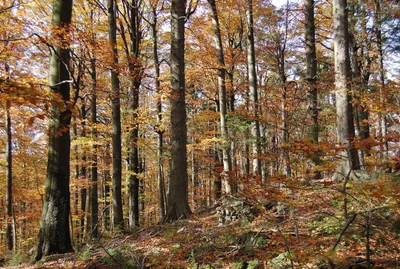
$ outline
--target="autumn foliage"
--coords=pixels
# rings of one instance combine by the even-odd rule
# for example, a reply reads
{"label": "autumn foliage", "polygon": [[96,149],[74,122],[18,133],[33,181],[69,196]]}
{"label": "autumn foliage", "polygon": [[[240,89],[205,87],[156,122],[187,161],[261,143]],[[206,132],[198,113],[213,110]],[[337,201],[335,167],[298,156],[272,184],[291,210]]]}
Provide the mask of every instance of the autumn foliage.
{"label": "autumn foliage", "polygon": [[[314,1],[316,50],[315,103],[312,98],[306,65],[304,1],[288,1],[281,5],[265,0],[222,0],[214,2],[218,16],[224,63],[218,58],[215,25],[209,1],[186,1],[185,34],[185,63],[188,195],[191,217],[170,223],[164,223],[172,159],[171,100],[177,97],[171,94],[170,71],[170,0],[115,0],[117,39],[115,48],[108,40],[107,1],[74,1],[71,25],[58,29],[51,27],[52,1],[0,0],[0,251],[0,266],[10,266],[30,260],[37,242],[45,189],[49,129],[52,107],[72,112],[71,124],[58,129],[57,136],[71,131],[70,179],[71,207],[69,223],[74,253],[49,258],[43,265],[52,268],[212,268],[396,268],[400,266],[400,246],[398,242],[400,231],[400,159],[399,2],[386,0],[348,1],[349,47],[351,82],[349,86],[355,133],[352,144],[360,160],[361,169],[342,175],[338,181],[332,179],[348,148],[347,143],[338,143],[333,42],[332,1]],[[116,227],[113,222],[113,193],[112,100],[120,100],[121,126],[123,224]],[[68,67],[71,98],[67,103],[50,91],[48,58],[51,50],[63,46],[69,49],[71,59]],[[246,11],[250,2],[253,8],[255,57],[257,84],[257,102],[252,98],[249,89]],[[12,216],[7,213],[8,159],[7,114],[11,121],[12,177]],[[98,194],[98,223],[93,225],[93,193],[94,183]],[[221,114],[221,71],[224,75],[226,113]],[[119,92],[111,87],[110,72],[116,73],[120,83]],[[138,190],[137,203],[132,197],[133,178]],[[12,229],[12,247],[8,246],[8,224]],[[133,219],[132,203],[136,203],[137,219]],[[254,131],[255,121],[258,125],[258,136]],[[226,126],[221,130],[222,114]],[[130,166],[131,160],[138,161],[135,167]],[[99,233],[93,234],[94,225]]]}

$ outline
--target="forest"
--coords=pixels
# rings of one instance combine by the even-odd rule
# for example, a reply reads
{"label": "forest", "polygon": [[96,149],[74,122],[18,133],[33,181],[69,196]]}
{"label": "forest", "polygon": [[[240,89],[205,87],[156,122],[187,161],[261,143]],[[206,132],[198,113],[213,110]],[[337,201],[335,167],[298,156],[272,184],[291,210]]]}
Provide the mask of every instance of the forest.
{"label": "forest", "polygon": [[0,267],[21,268],[228,268],[236,269],[335,268],[400,268],[400,2],[396,0],[39,0],[0,0]]}

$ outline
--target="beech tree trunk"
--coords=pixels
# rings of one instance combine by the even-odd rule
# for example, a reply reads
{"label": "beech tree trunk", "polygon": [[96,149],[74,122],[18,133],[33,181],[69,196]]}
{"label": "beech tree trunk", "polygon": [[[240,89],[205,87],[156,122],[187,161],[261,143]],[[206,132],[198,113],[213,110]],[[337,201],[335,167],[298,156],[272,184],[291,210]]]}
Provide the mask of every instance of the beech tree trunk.
{"label": "beech tree trunk", "polygon": [[262,175],[262,169],[260,156],[261,154],[260,135],[260,131],[258,117],[258,96],[257,87],[256,64],[255,59],[254,36],[253,7],[252,0],[247,0],[246,18],[247,20],[247,64],[248,68],[249,88],[249,92],[251,104],[250,105],[251,117],[253,117],[252,122],[252,130],[251,128],[253,143],[253,172],[260,176]]}
{"label": "beech tree trunk", "polygon": [[103,206],[101,217],[102,221],[102,226],[104,230],[111,230],[111,216],[110,218],[111,212],[111,199],[112,201],[111,195],[109,181],[112,177],[110,171],[112,161],[112,157],[110,153],[110,145],[106,143],[103,157],[104,159],[104,164],[105,168],[103,169],[102,182],[102,189],[101,187],[102,192]]}
{"label": "beech tree trunk", "polygon": [[118,75],[118,57],[116,33],[116,13],[115,0],[108,0],[108,17],[109,39],[113,61],[113,64],[111,72],[111,97],[112,119],[112,166],[113,170],[112,179],[112,190],[113,224],[116,229],[120,231],[124,229],[123,220],[122,197],[122,164],[121,141],[121,123],[120,100],[120,83]]}
{"label": "beech tree trunk", "polygon": [[[78,145],[74,144],[73,150],[75,153],[74,177],[75,182],[79,182],[80,171],[79,162]],[[72,193],[73,197],[73,208],[75,216],[79,216],[79,186],[74,186]],[[75,229],[79,228],[80,226],[80,221],[81,220],[78,219],[74,220],[71,226],[71,231],[72,243],[73,243],[75,237],[77,243],[80,239],[82,235],[79,231],[75,233]],[[73,120],[74,123],[72,127],[73,131],[73,137],[74,139],[78,137],[78,134],[76,120]],[[70,217],[71,219],[72,217],[72,212]]]}
{"label": "beech tree trunk", "polygon": [[[382,107],[385,108],[386,98],[385,93],[385,77],[384,64],[383,47],[381,17],[381,0],[374,0],[375,8],[374,26],[375,30],[376,39],[378,50],[379,77],[380,87],[380,102],[382,103]],[[387,163],[388,158],[389,148],[389,144],[387,138],[387,134],[386,111],[384,110],[379,113],[380,126],[378,130],[382,145],[380,151],[380,157],[384,159]],[[387,168],[387,164],[386,162],[383,167]]]}
{"label": "beech tree trunk", "polygon": [[227,105],[226,80],[226,71],[222,40],[221,35],[218,14],[215,0],[208,0],[211,7],[212,13],[212,20],[214,28],[214,37],[216,45],[216,52],[218,60],[218,84],[219,102],[220,124],[220,130],[221,136],[225,141],[222,146],[223,162],[223,176],[222,174],[224,188],[226,194],[230,194],[232,191],[231,180],[230,180],[232,168],[228,128],[226,123]]}
{"label": "beech tree trunk", "polygon": [[[87,207],[87,196],[88,192],[87,185],[87,173],[86,164],[87,158],[85,150],[82,149],[81,158],[81,163],[79,177],[80,177],[80,181],[83,181],[81,191],[80,189],[81,204],[80,209],[81,207],[81,223],[80,223],[82,239],[86,237],[86,226],[85,224],[87,217],[88,212]],[[86,137],[86,107],[83,100],[83,103],[80,110],[81,121],[81,136],[82,138]],[[82,145],[81,148],[83,148]],[[79,84],[78,87],[80,86]]]}
{"label": "beech tree trunk", "polygon": [[[304,7],[306,23],[305,25],[306,31],[305,37],[306,43],[306,53],[307,73],[306,77],[308,85],[308,91],[310,98],[310,106],[312,122],[311,125],[310,136],[314,144],[319,144],[319,129],[318,116],[319,112],[318,107],[318,100],[317,83],[316,85],[317,77],[317,61],[316,52],[315,35],[314,0],[305,0]],[[321,160],[317,152],[312,158],[314,165],[317,166],[321,164]],[[321,179],[321,174],[318,170],[314,172],[314,179]]]}
{"label": "beech tree trunk", "polygon": [[355,135],[353,112],[351,101],[351,91],[349,43],[347,4],[347,0],[333,0],[334,32],[335,75],[336,104],[337,118],[337,125],[338,141],[340,145],[346,148],[340,153],[341,163],[337,168],[334,177],[335,180],[339,180],[345,177],[352,170],[360,170],[360,164],[357,151],[354,147],[353,143]]}
{"label": "beech tree trunk", "polygon": [[184,44],[185,40],[184,36],[185,12],[185,0],[172,0],[171,7],[171,52],[170,56],[171,74],[171,91],[170,95],[171,109],[171,163],[168,198],[167,209],[165,220],[168,222],[187,217],[192,213],[188,203],[188,182],[187,159],[187,148],[186,150],[187,141],[186,112],[185,95],[185,72],[184,49]]}
{"label": "beech tree trunk", "polygon": [[6,138],[6,178],[7,182],[6,187],[6,241],[8,250],[13,250],[14,246],[13,241],[13,227],[12,223],[13,215],[12,198],[13,200],[12,193],[12,137],[11,126],[10,107],[10,103],[6,101],[5,106],[5,116]]}
{"label": "beech tree trunk", "polygon": [[[369,54],[370,39],[368,39],[366,11],[364,5],[355,5],[353,4],[349,14],[349,21],[350,25],[349,27],[351,60],[352,72],[352,82],[355,99],[355,109],[354,107],[356,133],[362,139],[367,139],[369,136],[369,112],[366,106],[361,101],[360,96],[361,98],[367,93],[370,74],[370,70],[371,60]],[[360,162],[362,167],[366,168],[365,156],[370,154],[370,147],[368,144],[366,147],[360,149]],[[357,31],[359,31],[357,23],[360,20],[362,41],[357,41]]]}
{"label": "beech tree trunk", "polygon": [[139,96],[139,90],[141,82],[141,68],[139,56],[139,52],[141,39],[140,22],[139,9],[140,3],[136,0],[132,0],[131,3],[124,2],[128,11],[129,28],[130,38],[130,44],[127,50],[130,86],[130,104],[131,126],[129,132],[129,137],[128,146],[129,150],[128,167],[128,210],[129,230],[135,230],[139,225],[139,150],[138,141],[139,135],[138,120]]}
{"label": "beech tree trunk", "polygon": [[[69,74],[68,68],[70,57],[67,38],[61,34],[57,34],[56,36],[63,44],[62,48],[56,46],[51,50],[49,70],[51,91],[56,101],[60,95],[62,102],[57,105],[52,106],[49,121],[49,143],[46,182],[42,217],[40,226],[37,250],[35,258],[37,262],[44,256],[59,253],[64,253],[72,251],[72,249],[69,226],[70,202],[69,177],[70,177],[70,131],[71,111],[69,107],[70,95]],[[54,0],[53,4],[52,19],[52,25],[55,27],[60,27],[65,29],[67,34],[72,15],[72,0]]]}
{"label": "beech tree trunk", "polygon": [[159,216],[161,222],[165,216],[165,188],[163,170],[163,135],[164,131],[162,127],[162,100],[161,96],[160,69],[160,63],[158,53],[158,38],[157,21],[157,17],[156,6],[154,6],[152,11],[153,13],[153,20],[151,24],[153,41],[153,57],[155,68],[155,85],[158,96],[157,103],[157,126],[156,131],[158,135],[157,146],[157,158],[158,168],[157,166],[158,194]]}
{"label": "beech tree trunk", "polygon": [[91,163],[91,207],[90,205],[91,213],[91,233],[92,237],[97,238],[98,236],[98,170],[97,151],[97,147],[96,143],[97,139],[97,86],[96,58],[94,56],[91,60],[91,71],[92,87],[91,110],[91,119],[92,125],[91,132],[92,138],[94,142],[92,148]]}

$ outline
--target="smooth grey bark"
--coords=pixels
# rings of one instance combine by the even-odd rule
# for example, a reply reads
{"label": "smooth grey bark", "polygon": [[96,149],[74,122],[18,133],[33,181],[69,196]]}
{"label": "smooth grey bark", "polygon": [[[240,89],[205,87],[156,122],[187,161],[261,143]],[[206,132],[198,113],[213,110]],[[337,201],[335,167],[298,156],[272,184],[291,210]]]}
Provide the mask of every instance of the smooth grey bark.
{"label": "smooth grey bark", "polygon": [[261,168],[262,170],[260,155],[261,157],[260,132],[258,116],[258,103],[257,80],[256,71],[254,35],[253,8],[252,0],[247,0],[246,14],[247,36],[247,58],[248,76],[249,82],[250,108],[252,120],[252,126],[251,130],[253,142],[253,172],[261,176],[262,174]]}
{"label": "smooth grey bark", "polygon": [[12,250],[15,246],[13,240],[13,226],[12,224],[13,214],[12,199],[13,201],[12,188],[13,183],[12,178],[13,178],[12,171],[12,134],[10,110],[10,102],[5,102],[5,118],[6,140],[6,198],[6,241],[8,250]]}
{"label": "smooth grey bark", "polygon": [[[75,155],[74,175],[74,179],[77,183],[79,181],[80,171],[79,162],[78,145],[74,144],[73,150],[76,154]],[[78,186],[74,186],[73,191],[72,190],[74,199],[73,203],[74,207],[74,213],[77,217],[79,214],[79,188]],[[73,220],[73,225],[71,225],[71,237],[73,242],[75,238],[78,242],[82,234],[78,232],[75,235],[75,228],[78,228],[80,225],[80,220],[78,219],[74,221]],[[73,131],[73,139],[77,138],[78,134],[76,120],[73,120],[74,123],[72,127]],[[72,217],[72,212],[70,217],[71,219]]]}
{"label": "smooth grey bark", "polygon": [[191,168],[192,172],[191,174],[192,192],[192,208],[196,208],[197,206],[197,191],[198,187],[197,172],[197,166],[195,156],[195,151],[193,148],[191,155]]}
{"label": "smooth grey bark", "polygon": [[291,171],[290,156],[289,145],[290,141],[289,126],[288,92],[288,87],[286,71],[286,52],[288,35],[289,19],[289,1],[287,1],[285,12],[284,37],[278,39],[278,47],[276,55],[278,74],[281,83],[282,95],[282,157],[283,157],[285,173],[286,177],[291,177]]}
{"label": "smooth grey bark", "polygon": [[[49,144],[45,194],[36,255],[34,260],[38,261],[44,256],[59,253],[64,253],[72,251],[72,249],[69,226],[70,202],[69,177],[70,177],[70,131],[71,111],[69,107],[70,95],[69,72],[68,68],[70,59],[70,55],[68,47],[68,41],[65,36],[58,34],[55,36],[60,40],[63,45],[62,47],[54,46],[51,51],[49,68],[51,92],[57,101],[60,95],[61,101],[56,105],[52,105],[49,121]],[[52,19],[52,23],[53,27],[62,28],[68,33],[68,27],[71,22],[72,12],[72,0],[54,0],[53,4]]]}
{"label": "smooth grey bark", "polygon": [[92,138],[94,142],[92,146],[91,162],[91,189],[90,187],[91,195],[91,207],[90,205],[91,213],[91,236],[97,239],[98,235],[98,172],[97,145],[96,143],[98,135],[97,130],[97,79],[96,62],[96,58],[93,56],[91,59],[91,75],[92,85],[91,108],[91,121],[92,125],[91,132]]}
{"label": "smooth grey bark", "polygon": [[[80,224],[82,237],[84,238],[86,234],[86,228],[85,221],[87,217],[87,196],[88,192],[87,185],[87,173],[86,164],[87,158],[86,154],[84,150],[82,150],[81,155],[81,164],[79,173],[79,177],[81,181],[84,181],[82,187],[80,191],[81,205],[80,204],[81,214],[81,222]],[[84,101],[83,102],[80,109],[81,123],[81,136],[82,138],[86,137],[86,107]],[[79,84],[78,87],[80,86]]]}
{"label": "smooth grey bark", "polygon": [[110,146],[111,145],[107,144],[105,146],[103,158],[105,168],[103,169],[101,190],[103,202],[103,207],[101,215],[102,224],[102,228],[105,230],[110,230],[111,219],[110,217],[112,204],[111,206],[111,197],[110,199],[111,193],[110,186],[108,181],[111,177],[111,175],[110,170],[112,161],[112,157],[110,153]]}
{"label": "smooth grey bark", "polygon": [[153,16],[151,24],[152,33],[153,41],[153,56],[155,72],[155,84],[156,90],[158,94],[157,105],[157,124],[156,133],[158,134],[157,145],[157,162],[158,164],[157,169],[158,191],[159,219],[163,220],[165,216],[165,187],[163,169],[163,160],[164,162],[163,153],[163,137],[164,129],[161,127],[162,123],[162,100],[161,96],[160,67],[160,62],[158,52],[158,37],[157,22],[157,18],[156,5],[152,9]]}
{"label": "smooth grey bark", "polygon": [[337,123],[337,134],[339,144],[345,146],[345,148],[340,154],[341,161],[336,170],[334,177],[335,180],[343,179],[348,174],[350,170],[360,170],[360,164],[358,155],[353,143],[355,135],[353,111],[351,101],[351,87],[350,68],[349,45],[348,20],[347,9],[347,0],[333,0],[334,32],[334,44],[335,66],[335,79]]}
{"label": "smooth grey bark", "polygon": [[230,150],[229,135],[228,128],[226,123],[227,105],[226,80],[226,71],[223,47],[220,28],[218,14],[215,0],[208,0],[211,7],[212,15],[212,20],[214,28],[214,36],[216,48],[216,53],[218,60],[218,85],[219,103],[220,125],[220,131],[222,139],[226,140],[222,145],[223,174],[222,175],[224,188],[226,194],[230,194],[232,191],[231,180],[230,180],[232,169],[231,155]]}
{"label": "smooth grey bark", "polygon": [[[236,194],[239,190],[239,185],[237,180],[239,177],[239,172],[237,168],[238,166],[238,161],[236,155],[237,150],[236,149],[236,145],[235,141],[231,141],[231,146],[230,144],[231,150],[231,159],[232,165],[231,163],[234,181],[232,184],[232,192]],[[229,104],[229,111],[234,113],[235,109],[235,98],[234,93],[230,93]],[[232,66],[231,71],[231,72],[228,73],[230,88],[232,92],[234,88],[234,80],[233,82],[234,77],[233,73],[234,69]],[[230,134],[234,137],[236,135],[232,134]]]}
{"label": "smooth grey bark", "polygon": [[112,166],[113,170],[112,177],[112,190],[113,224],[116,229],[120,231],[124,230],[122,200],[122,164],[121,141],[121,122],[120,99],[120,85],[118,67],[118,58],[116,30],[116,11],[115,0],[108,0],[108,17],[109,39],[111,49],[113,65],[111,71],[111,97],[112,119]]}
{"label": "smooth grey bark", "polygon": [[[305,19],[306,23],[305,25],[306,61],[307,67],[306,74],[306,78],[308,86],[308,92],[310,100],[310,107],[312,123],[311,124],[310,137],[315,144],[319,144],[319,125],[318,118],[319,114],[318,103],[317,78],[317,61],[316,50],[315,33],[315,29],[314,0],[305,0],[304,3]],[[321,165],[321,160],[318,152],[311,158],[315,166]],[[321,174],[318,170],[314,172],[313,178],[317,179],[321,179]]]}
{"label": "smooth grey bark", "polygon": [[214,171],[213,176],[216,177],[214,181],[213,180],[214,185],[213,188],[214,186],[213,192],[214,190],[214,200],[217,201],[222,197],[222,174],[218,171],[222,170],[220,169],[221,165],[221,156],[219,149],[218,151],[215,144],[212,153],[213,151],[214,161]]}
{"label": "smooth grey bark", "polygon": [[[385,105],[385,79],[384,60],[383,49],[381,13],[381,0],[374,0],[375,9],[374,24],[376,40],[378,51],[379,76],[380,90],[380,101],[384,109]],[[380,157],[387,161],[388,157],[389,149],[389,144],[387,138],[387,128],[386,111],[380,111],[379,114],[379,121],[380,121],[378,130],[382,145],[380,149]],[[387,165],[384,166],[387,167]]]}
{"label": "smooth grey bark", "polygon": [[[356,133],[360,138],[365,139],[369,138],[370,134],[369,125],[369,112],[367,108],[359,98],[367,93],[369,80],[371,73],[370,71],[371,59],[369,55],[369,51],[371,46],[370,42],[371,38],[368,38],[366,12],[364,4],[359,5],[353,4],[350,9],[351,13],[349,13],[349,32],[351,57],[352,77],[352,82],[355,99],[355,107],[354,111],[355,115],[355,121]],[[360,162],[362,167],[366,168],[365,156],[370,154],[371,146],[367,146],[364,148],[360,149]],[[359,33],[359,24],[361,25],[361,33]],[[357,37],[361,34],[361,40]]]}
{"label": "smooth grey bark", "polygon": [[185,12],[185,0],[172,0],[171,7],[171,52],[170,56],[171,76],[171,91],[170,95],[171,111],[171,163],[167,209],[165,221],[168,222],[187,217],[192,213],[188,203],[188,182],[187,159],[187,148],[186,150],[187,141],[186,112],[185,93],[185,72],[184,49],[185,42],[184,27],[186,15]]}
{"label": "smooth grey bark", "polygon": [[142,78],[142,69],[139,58],[140,54],[141,30],[141,20],[139,12],[139,8],[141,7],[141,0],[132,0],[130,1],[122,1],[128,14],[125,14],[130,38],[129,45],[127,44],[124,31],[121,33],[123,39],[126,44],[126,55],[128,59],[129,79],[130,86],[129,87],[130,101],[129,110],[131,118],[131,126],[129,130],[128,152],[128,222],[130,230],[135,230],[139,225],[139,158],[139,150],[138,141],[139,135],[138,120],[139,96],[139,90]]}

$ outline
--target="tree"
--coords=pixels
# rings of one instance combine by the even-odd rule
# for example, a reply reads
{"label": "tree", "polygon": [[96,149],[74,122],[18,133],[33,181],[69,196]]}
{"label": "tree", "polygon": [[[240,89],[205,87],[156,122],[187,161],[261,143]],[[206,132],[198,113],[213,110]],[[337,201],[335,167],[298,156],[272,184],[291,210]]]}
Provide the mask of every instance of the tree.
{"label": "tree", "polygon": [[138,0],[133,0],[129,2],[125,0],[123,2],[127,14],[123,14],[125,20],[127,24],[130,40],[129,46],[123,28],[121,34],[124,41],[126,54],[128,63],[129,79],[131,126],[129,130],[129,137],[128,146],[129,150],[128,157],[128,198],[129,202],[128,211],[129,228],[132,230],[139,227],[139,149],[138,140],[139,136],[138,119],[139,97],[139,90],[143,74],[139,56],[140,54],[140,43],[142,38],[141,25],[141,13],[142,1]]}
{"label": "tree", "polygon": [[[226,71],[221,33],[216,4],[216,0],[208,0],[211,7],[212,14],[212,18],[214,29],[214,36],[216,47],[216,52],[218,60],[218,83],[219,103],[220,123],[220,127],[222,139],[227,140],[229,134],[226,121],[227,107],[226,80]],[[230,143],[227,141],[224,142],[222,151],[223,155],[223,181],[226,194],[230,194],[232,191],[230,180],[230,175],[232,170],[232,166],[230,150]]]}
{"label": "tree", "polygon": [[[305,18],[306,21],[305,26],[306,34],[305,32],[306,52],[306,62],[307,66],[306,75],[307,82],[310,99],[310,106],[312,122],[311,125],[310,137],[314,143],[318,144],[319,140],[319,135],[318,112],[319,112],[318,105],[317,77],[317,58],[316,54],[315,33],[314,5],[314,0],[305,0],[304,4]],[[314,163],[317,167],[321,162],[317,153],[312,159]],[[314,176],[316,179],[321,178],[321,173],[318,171],[314,171]]]}
{"label": "tree", "polygon": [[164,162],[163,153],[163,138],[164,130],[162,126],[162,100],[161,96],[160,67],[160,63],[158,49],[158,20],[157,5],[159,1],[154,2],[156,3],[151,3],[152,17],[152,21],[149,23],[151,27],[153,43],[153,54],[155,77],[155,87],[158,95],[157,102],[157,125],[156,132],[158,136],[157,143],[157,170],[158,192],[158,196],[159,214],[160,220],[163,220],[165,216],[165,187],[163,169],[163,160]]}
{"label": "tree", "polygon": [[[355,120],[356,134],[358,133],[359,137],[364,140],[370,138],[369,116],[370,112],[368,107],[363,100],[368,94],[368,86],[371,75],[371,66],[372,60],[370,56],[372,47],[372,39],[368,34],[367,21],[368,21],[366,4],[354,3],[350,5],[349,12],[349,21],[350,49],[352,73],[352,87],[354,99],[354,106]],[[366,169],[366,164],[365,157],[370,155],[371,146],[367,144],[365,147],[360,148],[360,162],[362,167]]]}
{"label": "tree", "polygon": [[333,3],[334,29],[334,43],[335,65],[335,79],[336,101],[337,123],[337,132],[338,142],[343,145],[345,145],[345,149],[341,151],[340,156],[342,160],[335,173],[334,178],[337,180],[346,177],[351,170],[360,170],[360,164],[357,152],[354,146],[354,139],[355,135],[353,111],[351,101],[351,89],[349,46],[348,20],[347,9],[347,0],[334,0]]}
{"label": "tree", "polygon": [[[378,52],[379,72],[380,96],[381,102],[384,107],[385,105],[385,80],[384,59],[384,55],[382,31],[382,23],[381,4],[382,0],[374,0],[375,9],[374,24],[376,40]],[[389,145],[387,137],[387,121],[385,112],[379,112],[379,119],[380,120],[379,127],[379,134],[381,141],[382,145],[380,151],[380,157],[385,159],[386,163],[388,159],[389,149]]]}
{"label": "tree", "polygon": [[262,175],[261,170],[261,161],[260,157],[261,153],[260,136],[260,132],[258,116],[258,101],[257,80],[256,67],[254,43],[254,36],[253,5],[252,0],[247,0],[246,14],[247,30],[247,62],[249,85],[249,91],[251,106],[252,117],[254,117],[252,121],[252,138],[254,139],[253,148],[253,171],[260,176]]}
{"label": "tree", "polygon": [[[97,144],[93,143],[92,149],[93,151],[91,157],[92,164],[91,165],[91,204],[90,208],[91,212],[91,234],[94,238],[98,238],[98,159]],[[95,52],[93,47],[93,51],[90,60],[91,91],[91,97],[90,101],[91,109],[91,121],[92,125],[91,132],[92,138],[96,141],[98,136],[97,127],[97,81],[96,58]],[[92,29],[92,42],[95,43],[96,39],[94,31]],[[91,14],[91,21],[93,26],[93,19],[94,13],[92,9]]]}
{"label": "tree", "polygon": [[57,42],[51,49],[49,70],[51,93],[56,104],[51,107],[51,117],[49,120],[49,144],[46,181],[46,186],[38,242],[37,251],[35,259],[38,261],[44,256],[72,251],[69,226],[70,202],[69,177],[70,177],[70,131],[71,111],[69,106],[70,96],[69,73],[68,66],[70,58],[67,36],[71,21],[72,13],[72,0],[54,0],[53,6],[52,17],[53,32],[57,38]]}
{"label": "tree", "polygon": [[170,172],[169,189],[165,221],[168,222],[187,217],[192,213],[188,203],[188,183],[187,160],[187,151],[186,147],[187,143],[186,111],[185,94],[185,62],[184,57],[185,39],[184,28],[186,16],[185,7],[185,0],[172,0],[171,7],[171,51],[170,55],[171,77],[171,91],[170,95],[171,111],[171,165]]}
{"label": "tree", "polygon": [[6,194],[6,234],[7,248],[12,251],[14,246],[13,242],[13,238],[12,233],[13,229],[12,224],[13,213],[12,204],[13,199],[12,194],[12,185],[13,181],[12,168],[12,130],[11,125],[10,106],[10,102],[5,102],[4,107],[5,105],[5,116],[6,138],[6,177],[7,181]]}
{"label": "tree", "polygon": [[116,18],[116,11],[115,0],[108,0],[108,16],[109,36],[109,40],[111,48],[112,65],[111,70],[111,96],[112,118],[112,164],[113,170],[112,179],[113,223],[116,228],[122,230],[124,229],[123,220],[122,197],[122,163],[121,140],[121,122],[120,99],[120,85],[118,67],[118,60]]}

